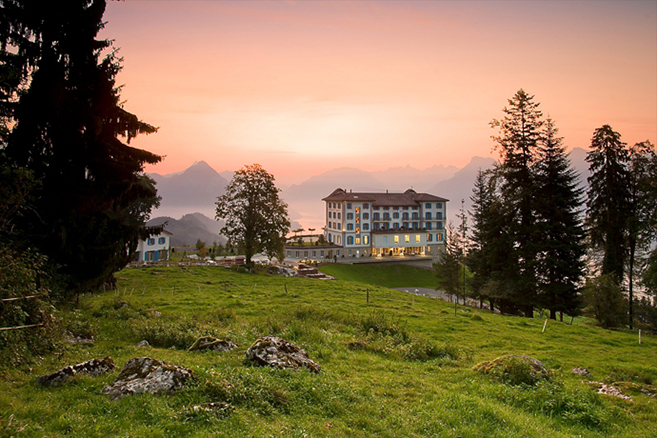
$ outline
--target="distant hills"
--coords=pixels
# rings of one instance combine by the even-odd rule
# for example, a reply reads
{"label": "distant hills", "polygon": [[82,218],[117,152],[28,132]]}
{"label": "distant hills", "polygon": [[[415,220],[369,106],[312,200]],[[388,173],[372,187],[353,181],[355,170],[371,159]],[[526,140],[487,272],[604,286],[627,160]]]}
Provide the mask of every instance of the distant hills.
{"label": "distant hills", "polygon": [[178,219],[164,216],[154,218],[146,224],[150,226],[163,225],[166,221],[165,229],[173,234],[171,241],[171,246],[194,246],[199,239],[210,246],[215,242],[223,244],[226,242],[226,238],[219,235],[219,231],[224,225],[223,221],[216,221],[198,212],[197,213],[187,214]]}
{"label": "distant hills", "polygon": [[[292,185],[284,189],[281,196],[288,205],[293,229],[310,227],[320,229],[324,224],[324,204],[321,200],[338,187],[358,191],[382,191],[401,192],[411,187],[419,192],[426,192],[449,199],[448,210],[448,220],[455,222],[461,205],[461,199],[465,199],[465,208],[469,209],[471,205],[470,198],[474,181],[478,170],[491,168],[496,161],[492,158],[473,157],[467,165],[460,169],[453,166],[434,166],[422,171],[409,167],[396,167],[384,171],[368,172],[353,168],[340,168],[309,177],[301,183]],[[166,175],[148,174],[156,181],[158,192],[162,199],[161,206],[153,212],[154,220],[159,223],[169,221],[167,229],[177,235],[174,241],[183,240],[188,244],[194,244],[198,238],[210,245],[217,237],[219,227],[214,219],[216,198],[224,193],[233,172],[229,171],[217,172],[203,161],[198,161],[184,171]],[[575,147],[569,155],[574,169],[580,176],[580,184],[584,189],[588,175],[588,165],[585,161],[587,150]]]}

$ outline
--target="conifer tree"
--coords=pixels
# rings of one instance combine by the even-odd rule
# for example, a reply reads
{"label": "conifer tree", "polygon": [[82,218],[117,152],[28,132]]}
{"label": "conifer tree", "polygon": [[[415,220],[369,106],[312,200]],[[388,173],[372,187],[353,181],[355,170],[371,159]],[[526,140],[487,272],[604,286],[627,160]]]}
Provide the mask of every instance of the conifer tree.
{"label": "conifer tree", "polygon": [[509,214],[510,224],[509,232],[513,241],[511,258],[506,261],[504,278],[513,292],[513,301],[520,306],[527,317],[533,317],[533,308],[539,301],[537,295],[536,263],[537,245],[536,221],[533,208],[537,192],[533,167],[538,157],[539,144],[541,140],[542,114],[532,96],[521,89],[508,102],[508,106],[503,109],[505,116],[501,121],[493,120],[491,126],[499,129],[499,136],[493,136],[502,157],[502,165],[500,169],[503,175],[502,192],[503,203]]}
{"label": "conifer tree", "polygon": [[540,236],[539,250],[537,254],[537,271],[541,306],[550,310],[550,318],[555,319],[557,310],[572,315],[577,312],[579,301],[578,297],[579,285],[583,276],[585,247],[583,243],[584,232],[580,217],[582,190],[578,188],[577,176],[571,166],[553,120],[547,118],[541,144],[540,155],[535,167],[538,195],[535,202],[537,229]]}
{"label": "conifer tree", "polygon": [[434,266],[434,274],[438,281],[438,287],[445,291],[447,294],[455,296],[456,301],[458,301],[458,297],[461,286],[461,278],[460,274],[463,257],[463,243],[459,234],[450,223],[447,227],[445,235],[445,244],[444,249]]}
{"label": "conifer tree", "polygon": [[622,282],[627,251],[627,235],[630,206],[630,173],[628,169],[629,159],[629,151],[621,140],[621,136],[607,124],[595,130],[591,143],[591,148],[586,159],[589,164],[590,175],[589,182],[586,225],[591,245],[594,249],[602,250],[601,275],[611,274],[618,285]]}
{"label": "conifer tree", "polygon": [[159,202],[153,181],[142,173],[144,164],[158,162],[162,157],[124,144],[139,134],[156,132],[156,128],[141,121],[123,108],[115,78],[120,69],[120,60],[111,48],[111,41],[95,39],[104,25],[102,18],[107,3],[103,0],[75,0],[64,2],[45,2],[37,6],[28,0],[2,0],[0,4],[0,41],[3,62],[8,60],[21,77],[10,86],[3,86],[1,106],[2,114],[12,119],[11,131],[7,136],[4,165],[16,165],[30,170],[38,184],[31,194],[29,208],[20,225],[25,244],[39,249],[79,291],[98,285],[128,262],[140,236],[149,233],[142,229],[152,209]]}

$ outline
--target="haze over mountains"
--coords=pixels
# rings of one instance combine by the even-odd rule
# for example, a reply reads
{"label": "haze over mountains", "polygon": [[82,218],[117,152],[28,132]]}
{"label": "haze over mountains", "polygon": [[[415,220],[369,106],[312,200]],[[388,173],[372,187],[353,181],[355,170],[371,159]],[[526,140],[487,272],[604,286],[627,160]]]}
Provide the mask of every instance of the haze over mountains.
{"label": "haze over mountains", "polygon": [[[478,170],[491,168],[496,161],[492,158],[473,157],[471,161],[461,169],[451,166],[438,165],[422,170],[406,167],[391,168],[385,171],[368,172],[353,168],[340,168],[309,177],[303,182],[286,187],[280,195],[288,203],[290,216],[293,221],[292,228],[315,228],[319,230],[324,224],[324,203],[320,200],[339,187],[348,190],[366,192],[370,191],[377,192],[401,192],[411,188],[419,192],[426,192],[449,199],[448,210],[448,220],[455,222],[461,203],[461,198],[465,200],[465,208],[470,209],[470,198],[474,181]],[[217,172],[202,160],[181,172],[166,175],[148,174],[156,181],[159,194],[162,198],[161,206],[153,212],[152,217],[165,216],[169,221],[168,230],[175,233],[172,228],[172,218],[177,218],[189,213],[200,213],[205,216],[205,224],[214,223],[215,202],[217,197],[223,194],[233,172],[229,171]],[[580,185],[585,186],[588,173],[588,164],[585,160],[587,151],[581,148],[574,148],[569,155],[574,169],[580,176]],[[206,227],[211,234],[217,233],[218,228]],[[205,240],[210,245],[214,240]]]}

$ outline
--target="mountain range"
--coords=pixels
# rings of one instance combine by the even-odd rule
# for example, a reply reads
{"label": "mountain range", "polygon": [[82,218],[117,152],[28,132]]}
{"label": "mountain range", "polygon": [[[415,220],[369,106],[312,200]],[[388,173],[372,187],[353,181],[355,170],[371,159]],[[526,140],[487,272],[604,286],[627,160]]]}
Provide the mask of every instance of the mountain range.
{"label": "mountain range", "polygon": [[[325,224],[323,198],[339,187],[347,190],[381,192],[388,190],[392,192],[402,192],[409,188],[443,197],[451,201],[448,205],[448,219],[455,223],[463,198],[465,208],[469,209],[471,205],[470,198],[477,171],[491,168],[497,162],[492,157],[473,157],[467,165],[460,169],[453,166],[436,166],[423,170],[407,167],[391,168],[385,171],[368,172],[353,168],[340,168],[309,177],[303,182],[289,186],[282,191],[281,196],[288,205],[288,210],[293,221],[292,228],[320,228]],[[162,199],[161,206],[152,214],[162,216],[152,219],[160,223],[168,221],[167,229],[175,234],[174,227],[193,228],[201,224],[213,237],[200,238],[209,244],[216,240],[219,227],[209,225],[218,223],[214,220],[216,198],[226,192],[225,188],[234,173],[229,171],[217,172],[204,161],[198,161],[184,171],[166,175],[148,174],[156,181],[158,192]],[[585,160],[587,151],[581,148],[574,148],[569,155],[574,171],[580,175],[580,186],[585,188],[588,175],[588,164]],[[196,230],[197,234],[185,232],[185,236],[201,236],[200,231]],[[185,225],[177,224],[175,217],[186,215],[180,219]],[[192,216],[198,221],[183,220],[186,216]],[[196,239],[185,243],[194,244]],[[192,212],[199,212],[192,215],[187,214]]]}

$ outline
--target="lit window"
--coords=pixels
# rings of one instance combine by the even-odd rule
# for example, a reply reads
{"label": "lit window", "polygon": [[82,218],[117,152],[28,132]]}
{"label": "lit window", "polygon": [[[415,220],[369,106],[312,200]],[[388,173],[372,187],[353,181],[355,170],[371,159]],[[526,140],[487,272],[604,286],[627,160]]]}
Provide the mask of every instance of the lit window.
{"label": "lit window", "polygon": [[432,237],[434,236],[431,234],[427,234],[426,237],[428,242],[432,242],[433,241]]}
{"label": "lit window", "polygon": [[405,242],[408,243],[410,242],[410,237],[409,235],[405,235]]}
{"label": "lit window", "polygon": [[400,236],[396,235],[394,237],[394,243],[399,243],[399,237]]}
{"label": "lit window", "polygon": [[369,243],[369,236],[363,236],[363,243],[364,245],[368,245]]}
{"label": "lit window", "polygon": [[357,222],[355,223],[360,223],[360,218],[358,215],[355,220]]}
{"label": "lit window", "polygon": [[355,209],[355,213],[358,214],[360,214],[360,207],[356,207]]}
{"label": "lit window", "polygon": [[443,240],[443,235],[442,233],[438,233],[437,235],[436,233],[436,239],[438,242],[442,242]]}
{"label": "lit window", "polygon": [[417,242],[415,243],[420,243],[420,235],[416,235],[415,237],[416,237],[415,241]]}
{"label": "lit window", "polygon": [[357,237],[355,240],[356,241],[356,245],[360,245],[360,243],[361,239]]}
{"label": "lit window", "polygon": [[358,234],[360,233],[360,228],[356,228],[355,232]]}

